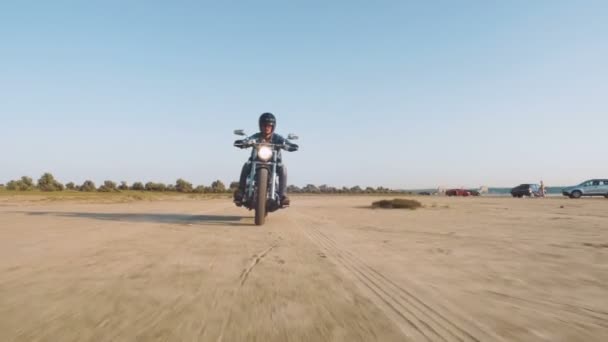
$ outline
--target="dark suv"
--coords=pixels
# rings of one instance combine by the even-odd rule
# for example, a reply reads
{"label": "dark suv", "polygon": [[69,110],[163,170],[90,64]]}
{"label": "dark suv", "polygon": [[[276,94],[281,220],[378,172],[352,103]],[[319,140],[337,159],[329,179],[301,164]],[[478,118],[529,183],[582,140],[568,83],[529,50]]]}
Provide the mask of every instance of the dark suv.
{"label": "dark suv", "polygon": [[525,196],[529,196],[531,197],[536,196],[540,196],[540,189],[539,185],[535,184],[521,184],[517,186],[513,188],[512,188],[510,192],[513,197],[517,197],[520,198]]}

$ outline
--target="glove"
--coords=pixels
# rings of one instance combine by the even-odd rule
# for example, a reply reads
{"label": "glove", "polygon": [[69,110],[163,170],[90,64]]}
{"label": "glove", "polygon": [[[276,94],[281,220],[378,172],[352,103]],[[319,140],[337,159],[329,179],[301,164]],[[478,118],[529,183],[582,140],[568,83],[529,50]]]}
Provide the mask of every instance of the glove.
{"label": "glove", "polygon": [[296,144],[288,144],[286,150],[289,152],[297,151],[299,148],[300,147]]}
{"label": "glove", "polygon": [[247,147],[247,141],[245,140],[237,140],[234,142],[234,146],[242,149]]}

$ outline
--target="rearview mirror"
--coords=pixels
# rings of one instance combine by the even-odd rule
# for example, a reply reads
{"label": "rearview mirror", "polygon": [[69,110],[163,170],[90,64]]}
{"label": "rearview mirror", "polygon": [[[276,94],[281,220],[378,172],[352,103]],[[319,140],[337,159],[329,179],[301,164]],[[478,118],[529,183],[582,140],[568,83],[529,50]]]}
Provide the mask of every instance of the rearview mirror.
{"label": "rearview mirror", "polygon": [[290,133],[288,136],[288,139],[291,140],[297,140],[298,138],[298,136],[294,134]]}
{"label": "rearview mirror", "polygon": [[239,129],[238,130],[234,130],[234,134],[237,135],[244,136],[246,135],[244,131],[245,130]]}

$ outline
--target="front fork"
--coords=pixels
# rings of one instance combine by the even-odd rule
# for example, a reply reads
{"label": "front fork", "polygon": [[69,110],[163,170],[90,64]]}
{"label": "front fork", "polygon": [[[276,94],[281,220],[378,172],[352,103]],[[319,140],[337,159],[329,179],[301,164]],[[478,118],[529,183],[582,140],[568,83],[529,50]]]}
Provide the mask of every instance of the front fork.
{"label": "front fork", "polygon": [[[277,166],[277,157],[275,152],[273,158],[272,168],[270,180],[271,184],[270,189],[270,198],[274,201],[276,201],[276,188]],[[247,198],[253,198],[254,194],[254,189],[255,179],[257,171],[257,166],[258,162],[252,161],[251,171],[248,177]]]}
{"label": "front fork", "polygon": [[247,185],[246,198],[248,199],[252,199],[254,195],[254,188],[257,165],[257,162],[253,161],[252,163],[250,172],[248,178]]}
{"label": "front fork", "polygon": [[270,190],[271,196],[272,201],[276,201],[276,195],[275,197],[276,191],[276,185],[277,169],[277,153],[273,153],[273,163],[272,168],[271,185]]}

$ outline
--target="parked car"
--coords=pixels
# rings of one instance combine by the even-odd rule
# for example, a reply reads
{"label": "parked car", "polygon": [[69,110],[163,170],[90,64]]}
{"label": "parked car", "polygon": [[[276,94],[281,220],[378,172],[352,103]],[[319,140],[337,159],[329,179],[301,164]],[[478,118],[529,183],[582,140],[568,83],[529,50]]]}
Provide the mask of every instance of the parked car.
{"label": "parked car", "polygon": [[541,196],[540,190],[540,186],[537,184],[521,184],[517,186],[513,188],[512,188],[510,192],[513,197],[517,197],[520,198],[526,196],[532,197]]}
{"label": "parked car", "polygon": [[468,191],[470,190],[460,189],[450,189],[445,192],[445,194],[448,196],[462,196],[467,197],[465,196],[469,196],[472,194]]}
{"label": "parked car", "polygon": [[471,190],[467,190],[470,194],[472,196],[479,196],[481,195],[480,191],[473,189],[469,189]]}
{"label": "parked car", "polygon": [[582,196],[603,196],[608,198],[608,179],[592,179],[584,182],[578,185],[569,187],[562,189],[562,194],[571,198],[579,198]]}
{"label": "parked car", "polygon": [[421,191],[423,192],[418,192],[418,195],[426,196],[430,196],[431,194],[432,193],[425,191]]}

